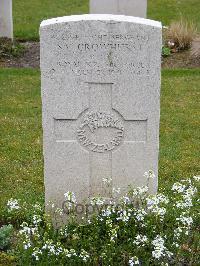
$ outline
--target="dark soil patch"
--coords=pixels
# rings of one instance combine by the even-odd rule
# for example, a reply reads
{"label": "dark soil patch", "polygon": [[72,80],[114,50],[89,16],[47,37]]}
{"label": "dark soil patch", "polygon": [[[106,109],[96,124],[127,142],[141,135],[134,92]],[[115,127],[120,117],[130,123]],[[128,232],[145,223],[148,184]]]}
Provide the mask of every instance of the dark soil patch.
{"label": "dark soil patch", "polygon": [[163,58],[162,67],[165,68],[200,68],[200,38],[197,38],[193,43],[191,49],[187,51],[183,51],[175,53],[172,53],[169,57]]}
{"label": "dark soil patch", "polygon": [[23,54],[19,57],[13,57],[1,59],[0,57],[0,67],[6,67],[25,68],[39,68],[40,60],[40,47],[39,42],[24,42],[26,43],[21,43],[24,47],[25,48]]}
{"label": "dark soil patch", "polygon": [[[185,51],[174,53],[173,53],[169,56],[162,59],[162,68],[200,68],[200,37],[193,42],[193,46],[192,47],[189,51]],[[5,59],[0,59],[0,67],[5,67],[26,68],[39,68],[40,58],[39,46],[39,42],[28,42],[24,43],[21,43],[24,45],[25,49],[24,53],[19,57],[12,57]]]}
{"label": "dark soil patch", "polygon": [[171,68],[169,69],[178,68],[200,68],[200,55],[196,56],[195,55],[191,55],[191,52],[189,51],[185,51],[183,52],[173,53],[168,57],[164,58],[162,62],[162,68]]}

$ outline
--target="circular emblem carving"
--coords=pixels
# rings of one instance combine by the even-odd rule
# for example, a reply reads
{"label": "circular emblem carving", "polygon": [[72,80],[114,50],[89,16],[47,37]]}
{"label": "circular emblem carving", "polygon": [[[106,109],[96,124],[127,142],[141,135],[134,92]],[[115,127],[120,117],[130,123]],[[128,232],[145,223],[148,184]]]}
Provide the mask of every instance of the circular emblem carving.
{"label": "circular emblem carving", "polygon": [[90,151],[101,153],[111,151],[121,144],[124,134],[124,128],[121,119],[112,115],[113,114],[109,114],[102,112],[88,112],[84,117],[80,126],[77,131],[78,140],[82,146],[86,148]]}

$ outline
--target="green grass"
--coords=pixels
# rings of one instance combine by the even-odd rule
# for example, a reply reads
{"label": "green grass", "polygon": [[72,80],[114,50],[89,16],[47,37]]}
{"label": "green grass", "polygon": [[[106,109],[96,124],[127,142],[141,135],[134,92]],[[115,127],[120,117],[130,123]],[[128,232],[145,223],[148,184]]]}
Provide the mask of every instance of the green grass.
{"label": "green grass", "polygon": [[83,14],[88,13],[88,0],[61,0],[57,1],[47,0],[34,0],[30,1],[24,0],[14,0],[13,3],[14,25],[14,36],[20,39],[30,39],[34,40],[39,38],[38,32],[41,21],[47,19],[60,16],[65,16],[73,14]]}
{"label": "green grass", "polygon": [[199,164],[200,150],[200,141],[199,128],[200,124],[199,117],[200,114],[199,109],[200,85],[200,69],[195,70],[167,70],[163,71],[161,97],[161,113],[160,136],[160,154],[159,171],[160,183],[161,187],[164,181],[164,187],[167,182],[171,182],[178,179],[195,175],[200,172]]}
{"label": "green grass", "polygon": [[42,169],[43,163],[41,145],[42,140],[41,133],[41,108],[39,71],[33,70],[14,70],[0,69],[0,91],[1,101],[0,130],[1,134],[0,143],[0,194],[1,194],[0,205],[5,204],[5,200],[12,197],[17,198],[21,198],[29,202],[34,202],[43,198],[43,174]]}
{"label": "green grass", "polygon": [[[9,198],[21,198],[30,203],[42,200],[44,194],[43,177],[42,142],[41,113],[40,80],[40,74],[38,70],[25,69],[0,69],[0,91],[1,99],[0,130],[1,134],[0,143],[0,163],[1,165],[0,178],[1,210]],[[200,96],[200,70],[163,70],[162,75],[161,109],[160,146],[159,178],[159,184],[164,187],[173,182],[183,177],[189,177],[198,173],[199,151],[200,138],[199,131],[199,113],[198,104]]]}
{"label": "green grass", "polygon": [[[24,0],[14,0],[13,3],[14,25],[14,34],[16,38],[28,40],[38,40],[39,38],[38,31],[40,23],[42,20],[54,17],[69,15],[74,14],[85,14],[89,12],[89,8],[88,6],[89,0],[61,0],[57,1],[47,0],[34,0],[30,1]],[[162,21],[164,25],[168,24],[173,20],[179,20],[181,16],[186,19],[194,21],[198,26],[200,30],[200,1],[198,0],[148,0],[148,18],[157,20]]]}
{"label": "green grass", "polygon": [[174,21],[180,20],[181,16],[184,20],[193,21],[197,26],[200,31],[200,1],[198,0],[148,0],[148,18],[149,18],[160,21],[165,25],[169,25],[170,22],[176,20]]}

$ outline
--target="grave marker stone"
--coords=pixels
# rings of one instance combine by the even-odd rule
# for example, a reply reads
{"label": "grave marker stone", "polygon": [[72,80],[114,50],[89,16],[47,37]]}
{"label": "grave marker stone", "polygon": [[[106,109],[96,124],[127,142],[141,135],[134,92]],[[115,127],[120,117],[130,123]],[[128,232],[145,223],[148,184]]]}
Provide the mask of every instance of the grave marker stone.
{"label": "grave marker stone", "polygon": [[12,9],[12,0],[0,0],[0,37],[5,37],[13,39],[13,26]]}
{"label": "grave marker stone", "polygon": [[[106,197],[112,197],[112,188],[121,187],[122,191],[126,191],[128,185],[139,186],[147,185],[147,181],[143,174],[151,169],[157,174],[158,166],[159,134],[161,41],[161,23],[154,21],[132,17],[109,15],[83,15],[51,19],[42,22],[40,30],[42,87],[43,118],[44,152],[44,166],[46,201],[55,201],[60,208],[63,201],[63,194],[68,191],[73,191],[76,195],[79,203],[89,197],[100,195]],[[150,191],[154,193],[157,189],[157,179],[150,181]],[[112,178],[112,183],[109,189],[103,184],[103,178]]]}
{"label": "grave marker stone", "polygon": [[109,14],[124,15],[147,18],[146,17],[147,9],[147,0],[90,0],[90,13],[93,14]]}

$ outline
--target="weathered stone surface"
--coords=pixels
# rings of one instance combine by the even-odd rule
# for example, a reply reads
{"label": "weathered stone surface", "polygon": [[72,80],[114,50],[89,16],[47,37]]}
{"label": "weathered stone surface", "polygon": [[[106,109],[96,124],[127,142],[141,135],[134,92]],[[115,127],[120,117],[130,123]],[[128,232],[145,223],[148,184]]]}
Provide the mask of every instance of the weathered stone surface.
{"label": "weathered stone surface", "polygon": [[7,37],[13,39],[13,26],[12,9],[12,0],[0,0],[0,37]]}
{"label": "weathered stone surface", "polygon": [[[112,177],[112,187],[126,189],[128,185],[141,186],[147,184],[147,180],[143,176],[144,172],[151,169],[157,174],[158,166],[159,136],[160,88],[161,40],[161,24],[154,21],[132,17],[109,15],[84,15],[51,19],[42,22],[40,30],[43,116],[44,153],[44,166],[46,201],[52,200],[57,202],[58,206],[62,204],[64,191],[74,191],[79,202],[88,197],[99,195],[107,197],[112,196],[112,190],[104,186],[102,179]],[[157,188],[157,180],[150,182],[150,191],[155,192]]]}
{"label": "weathered stone surface", "polygon": [[93,14],[109,14],[124,15],[147,18],[146,17],[147,9],[147,0],[90,0],[90,13]]}

